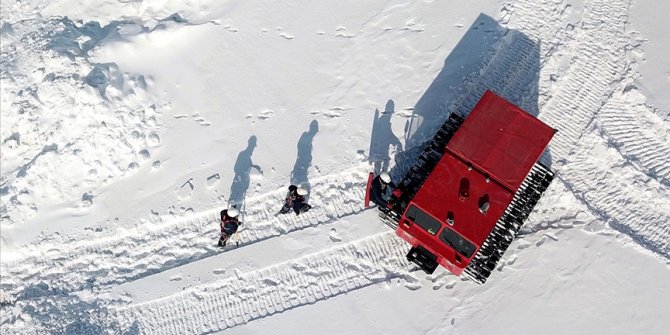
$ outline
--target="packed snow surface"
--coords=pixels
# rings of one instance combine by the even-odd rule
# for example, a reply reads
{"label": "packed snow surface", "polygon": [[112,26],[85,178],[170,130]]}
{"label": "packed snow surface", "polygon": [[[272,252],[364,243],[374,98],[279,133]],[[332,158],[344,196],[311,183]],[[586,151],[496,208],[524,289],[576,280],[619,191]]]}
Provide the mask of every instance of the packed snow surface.
{"label": "packed snow surface", "polygon": [[[30,0],[1,2],[0,143],[1,147],[0,334],[207,334],[211,333],[344,334],[665,334],[670,327],[670,127],[670,65],[667,61],[669,4],[619,0],[373,1],[134,1]],[[367,173],[404,165],[452,113],[466,114],[489,88],[558,130],[542,160],[557,176],[485,285],[477,285],[440,269],[428,276],[404,258],[410,248],[363,206]],[[219,211],[234,203],[242,209],[242,227],[225,249],[217,248]],[[275,216],[291,183],[306,186],[313,209],[306,213]]]}

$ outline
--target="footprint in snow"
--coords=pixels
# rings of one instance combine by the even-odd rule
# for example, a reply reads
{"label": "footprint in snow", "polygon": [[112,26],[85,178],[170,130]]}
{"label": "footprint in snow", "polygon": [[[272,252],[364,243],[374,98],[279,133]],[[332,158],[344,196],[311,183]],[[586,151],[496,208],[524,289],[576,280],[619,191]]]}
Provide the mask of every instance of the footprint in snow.
{"label": "footprint in snow", "polygon": [[231,25],[226,25],[222,27],[225,27],[223,28],[230,32],[238,32],[238,29],[230,26]]}
{"label": "footprint in snow", "polygon": [[154,132],[152,132],[147,138],[147,144],[151,147],[155,147],[159,145],[161,141],[159,135]]}
{"label": "footprint in snow", "polygon": [[341,113],[334,111],[331,110],[324,113],[322,114],[325,116],[332,119],[334,118],[338,118],[342,116]]}
{"label": "footprint in snow", "polygon": [[269,119],[274,113],[274,111],[272,110],[265,110],[261,112],[260,112],[257,117],[258,119],[263,120]]}
{"label": "footprint in snow", "polygon": [[333,228],[330,230],[330,234],[329,236],[331,240],[331,241],[335,242],[339,242],[343,240],[337,232],[335,228]]}
{"label": "footprint in snow", "polygon": [[207,177],[206,184],[207,188],[211,188],[215,186],[219,181],[220,180],[220,176],[218,173],[214,173],[216,174],[210,175],[211,176]]}
{"label": "footprint in snow", "polygon": [[190,198],[193,192],[194,188],[193,182],[193,178],[191,178],[185,182],[175,191],[180,199],[185,199]]}
{"label": "footprint in snow", "polygon": [[281,33],[280,36],[281,37],[287,40],[291,40],[295,38],[295,36],[287,33]]}

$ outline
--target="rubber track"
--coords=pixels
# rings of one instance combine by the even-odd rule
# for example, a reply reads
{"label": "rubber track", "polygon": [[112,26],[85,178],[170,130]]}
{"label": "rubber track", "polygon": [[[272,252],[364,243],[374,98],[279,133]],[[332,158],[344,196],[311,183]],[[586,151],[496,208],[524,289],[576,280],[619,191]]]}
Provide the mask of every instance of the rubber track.
{"label": "rubber track", "polygon": [[258,319],[323,300],[361,288],[402,276],[398,269],[410,267],[404,256],[406,244],[391,232],[385,232],[335,248],[330,249],[295,260],[222,280],[212,284],[203,285],[166,297],[116,310],[116,317],[124,333],[132,328],[142,334],[205,334],[220,331]]}
{"label": "rubber track", "polygon": [[480,284],[484,284],[501,258],[519,232],[524,222],[528,217],[553,179],[554,173],[544,166],[538,163],[532,167],[529,174],[524,180],[514,196],[512,200],[482,245],[466,268],[464,269],[464,273],[467,277]]}

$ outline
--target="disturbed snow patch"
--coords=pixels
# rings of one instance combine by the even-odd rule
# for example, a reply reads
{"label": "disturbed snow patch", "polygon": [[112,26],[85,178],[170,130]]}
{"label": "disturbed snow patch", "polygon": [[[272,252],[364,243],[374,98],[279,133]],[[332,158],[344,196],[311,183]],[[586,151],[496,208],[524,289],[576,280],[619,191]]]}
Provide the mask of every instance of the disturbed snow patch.
{"label": "disturbed snow patch", "polygon": [[117,21],[101,27],[97,22],[76,23],[66,18],[45,21],[29,20],[15,23],[3,22],[3,51],[0,61],[2,65],[1,83],[2,127],[0,132],[2,173],[0,191],[2,202],[2,225],[9,225],[27,222],[36,217],[40,211],[66,209],[74,214],[86,213],[95,200],[96,192],[98,188],[134,171],[151,158],[151,151],[160,145],[159,130],[161,115],[166,106],[154,104],[155,100],[148,90],[152,80],[141,75],[125,73],[113,63],[101,64],[90,63],[87,52],[106,40],[122,38],[120,31],[127,23]]}

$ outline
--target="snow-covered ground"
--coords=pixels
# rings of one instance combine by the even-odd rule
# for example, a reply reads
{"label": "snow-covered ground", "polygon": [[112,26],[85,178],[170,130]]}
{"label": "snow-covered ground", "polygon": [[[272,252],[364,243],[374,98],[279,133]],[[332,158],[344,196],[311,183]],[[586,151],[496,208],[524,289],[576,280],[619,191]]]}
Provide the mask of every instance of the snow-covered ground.
{"label": "snow-covered ground", "polygon": [[[390,1],[133,1],[31,0],[1,2],[0,140],[1,146],[0,332],[4,334],[202,334],[209,333],[448,334],[604,333],[609,334],[665,334],[670,322],[670,174],[670,65],[667,61],[669,4],[638,1],[608,0]],[[558,175],[487,283],[481,287],[440,269],[428,277],[404,258],[409,247],[362,205],[367,172],[397,163],[393,158],[422,144],[453,111],[467,112],[486,89],[491,89],[559,130],[542,160]],[[217,249],[218,213],[232,202],[244,207],[238,248]],[[300,216],[274,216],[291,182],[310,186],[312,210]]]}

